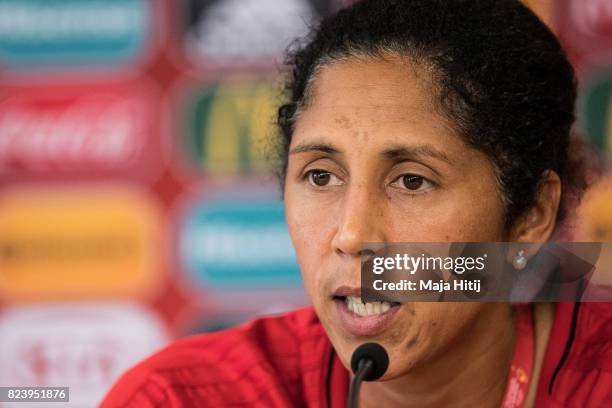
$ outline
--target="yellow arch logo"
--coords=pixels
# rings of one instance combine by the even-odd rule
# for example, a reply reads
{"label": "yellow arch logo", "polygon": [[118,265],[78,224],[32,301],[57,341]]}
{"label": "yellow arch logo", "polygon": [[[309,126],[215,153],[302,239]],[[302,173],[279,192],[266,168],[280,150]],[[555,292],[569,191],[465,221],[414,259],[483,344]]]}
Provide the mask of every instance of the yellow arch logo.
{"label": "yellow arch logo", "polygon": [[267,83],[239,82],[228,82],[211,87],[195,101],[193,110],[195,117],[189,148],[194,152],[200,167],[209,172],[218,174],[237,173],[247,174],[264,172],[270,170],[270,146],[276,134],[275,115],[279,99],[271,84]]}

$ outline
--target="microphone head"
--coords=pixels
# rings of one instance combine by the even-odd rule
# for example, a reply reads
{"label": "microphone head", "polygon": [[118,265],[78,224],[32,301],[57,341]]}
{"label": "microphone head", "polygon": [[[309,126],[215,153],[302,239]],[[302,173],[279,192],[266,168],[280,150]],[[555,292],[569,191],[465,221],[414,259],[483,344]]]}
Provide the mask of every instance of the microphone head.
{"label": "microphone head", "polygon": [[384,347],[377,343],[366,343],[359,346],[353,353],[351,359],[351,368],[354,374],[358,369],[360,361],[367,358],[373,362],[373,367],[364,379],[366,381],[375,381],[384,375],[388,367],[389,361],[388,355]]}

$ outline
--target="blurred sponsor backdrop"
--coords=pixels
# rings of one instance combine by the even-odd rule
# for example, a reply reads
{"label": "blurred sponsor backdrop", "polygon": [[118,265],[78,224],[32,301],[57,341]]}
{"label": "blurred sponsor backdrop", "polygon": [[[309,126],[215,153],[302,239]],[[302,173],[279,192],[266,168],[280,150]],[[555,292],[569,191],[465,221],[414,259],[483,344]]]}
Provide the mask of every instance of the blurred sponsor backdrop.
{"label": "blurred sponsor backdrop", "polygon": [[[71,407],[94,407],[119,374],[132,364],[178,337],[230,327],[258,315],[280,312],[307,304],[284,219],[282,203],[270,162],[275,110],[279,100],[281,54],[289,43],[322,17],[343,5],[337,0],[0,0],[0,386],[71,386]],[[581,87],[577,130],[607,158],[612,148],[612,2],[608,0],[527,1],[561,37],[580,73]],[[574,239],[610,241],[612,234],[612,184],[603,182],[590,191],[579,217],[573,221]]]}

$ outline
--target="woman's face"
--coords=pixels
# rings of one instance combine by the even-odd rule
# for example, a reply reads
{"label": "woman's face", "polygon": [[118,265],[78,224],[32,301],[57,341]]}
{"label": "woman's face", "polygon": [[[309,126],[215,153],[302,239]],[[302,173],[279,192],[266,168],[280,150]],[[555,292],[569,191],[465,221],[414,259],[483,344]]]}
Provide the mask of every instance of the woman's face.
{"label": "woman's face", "polygon": [[446,120],[434,107],[435,92],[425,71],[398,60],[350,59],[324,67],[313,82],[308,103],[299,114],[290,148],[285,191],[286,214],[289,228],[306,287],[318,315],[342,361],[346,364],[355,348],[366,341],[377,341],[387,349],[391,364],[384,378],[393,378],[433,358],[449,347],[487,306],[479,303],[405,303],[384,312],[381,307],[374,316],[362,317],[351,303],[359,297],[360,277],[360,252],[364,242],[504,241],[503,205],[492,164],[484,154],[466,145]]}

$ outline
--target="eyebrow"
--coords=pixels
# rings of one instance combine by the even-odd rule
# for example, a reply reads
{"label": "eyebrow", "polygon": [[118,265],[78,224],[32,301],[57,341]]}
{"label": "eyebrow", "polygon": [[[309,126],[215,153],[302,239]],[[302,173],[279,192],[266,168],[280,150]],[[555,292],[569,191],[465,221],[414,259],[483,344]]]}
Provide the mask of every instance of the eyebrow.
{"label": "eyebrow", "polygon": [[420,146],[402,147],[396,147],[384,150],[383,155],[391,159],[402,158],[414,159],[420,156],[426,156],[443,161],[449,164],[453,164],[452,163],[448,156],[443,152],[432,147],[428,145],[418,145]]}
{"label": "eyebrow", "polygon": [[313,144],[305,144],[299,145],[290,150],[288,154],[293,154],[316,151],[331,154],[336,154],[341,152],[336,148],[331,145],[323,143],[315,143]]}
{"label": "eyebrow", "polygon": [[[427,156],[452,164],[452,163],[448,156],[443,152],[429,145],[418,145],[409,147],[401,146],[385,149],[382,153],[382,155],[390,159],[404,158],[411,159],[415,159],[421,156]],[[290,150],[288,154],[296,154],[315,151],[330,154],[336,154],[340,153],[340,150],[329,144],[323,143],[312,143],[299,145]]]}

